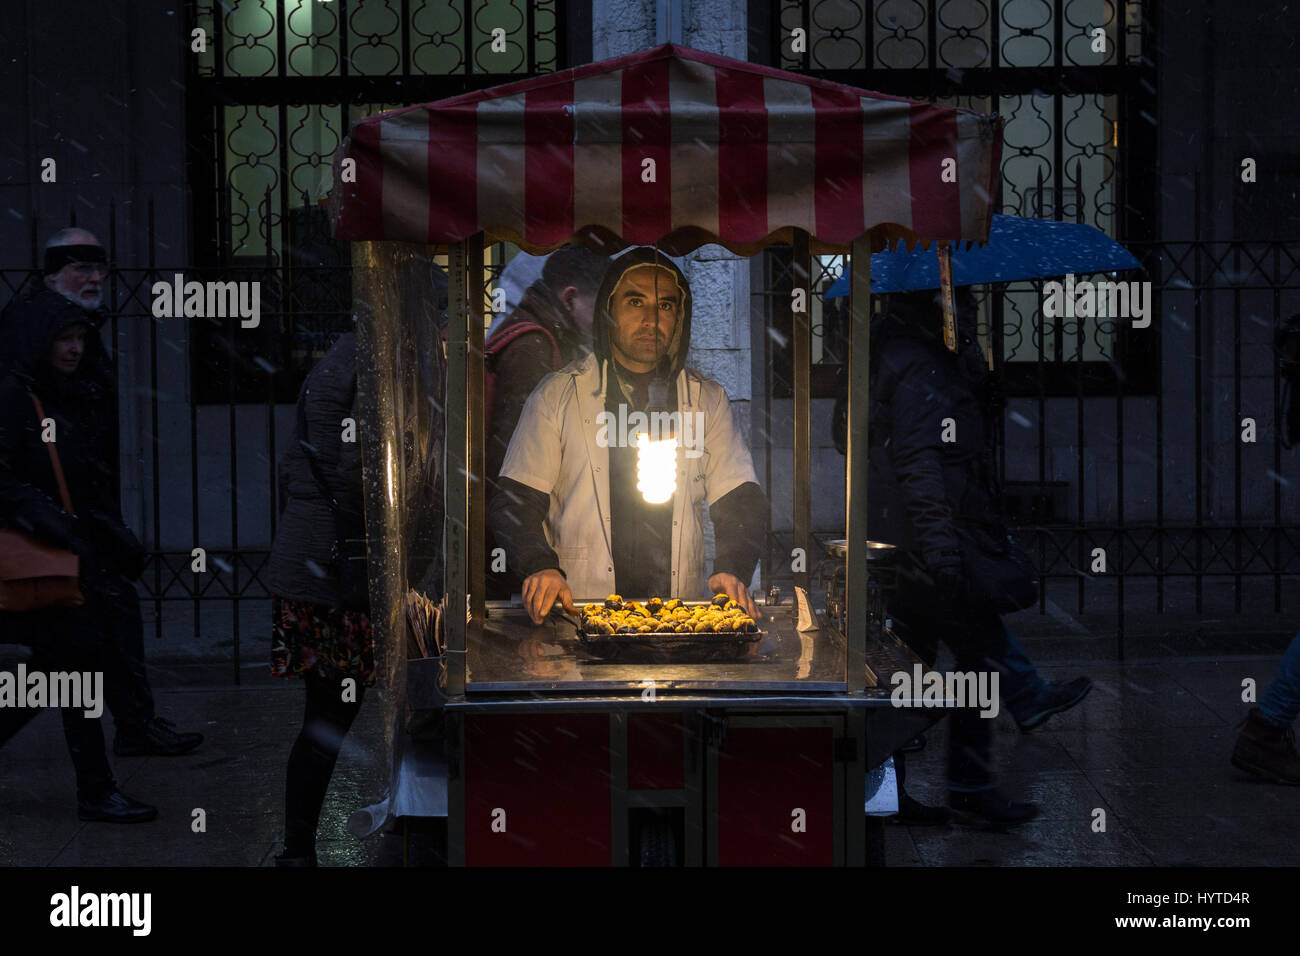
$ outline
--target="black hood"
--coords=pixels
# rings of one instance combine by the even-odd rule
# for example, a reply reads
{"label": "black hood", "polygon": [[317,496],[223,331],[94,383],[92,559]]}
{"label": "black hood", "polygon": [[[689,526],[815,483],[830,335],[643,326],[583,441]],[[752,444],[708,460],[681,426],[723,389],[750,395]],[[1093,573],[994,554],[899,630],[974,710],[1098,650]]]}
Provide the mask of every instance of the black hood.
{"label": "black hood", "polygon": [[[884,312],[892,321],[886,324],[896,324],[893,330],[900,334],[907,334],[933,342],[943,343],[943,319],[941,292],[938,288],[888,294],[884,306]],[[975,299],[965,287],[956,287],[954,293],[958,339],[973,339],[975,331]]]}
{"label": "black hood", "polygon": [[45,359],[56,337],[69,326],[80,323],[89,326],[81,364],[74,376],[60,376],[74,379],[100,375],[109,361],[98,331],[106,314],[101,310],[88,311],[48,287],[41,287],[31,294],[16,300],[7,307],[0,322],[0,377],[11,372],[29,382],[49,380],[56,374]]}
{"label": "black hood", "polygon": [[684,367],[690,345],[692,298],[688,282],[676,264],[662,252],[652,247],[637,247],[617,257],[610,263],[595,299],[593,326],[593,352],[602,365],[612,357],[610,330],[613,320],[610,313],[610,300],[622,276],[632,269],[648,265],[662,266],[673,274],[683,294],[681,321],[659,366],[660,377],[670,384]]}
{"label": "black hood", "polygon": [[[888,295],[883,314],[873,318],[871,330],[873,362],[886,341],[894,337],[917,339],[951,356],[944,342],[941,290],[929,289]],[[968,288],[958,287],[954,289],[958,350],[953,357],[962,375],[973,385],[983,381],[988,370],[976,336],[976,303]]]}

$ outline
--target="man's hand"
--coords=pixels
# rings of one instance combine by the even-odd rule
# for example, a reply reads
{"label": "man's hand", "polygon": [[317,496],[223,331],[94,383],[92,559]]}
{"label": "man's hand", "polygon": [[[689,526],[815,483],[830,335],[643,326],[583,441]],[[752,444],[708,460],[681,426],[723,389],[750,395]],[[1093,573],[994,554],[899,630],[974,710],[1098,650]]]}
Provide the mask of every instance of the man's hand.
{"label": "man's hand", "polygon": [[736,601],[750,617],[757,619],[763,616],[750,596],[746,587],[735,575],[725,572],[719,572],[708,579],[708,586],[712,594],[724,593],[732,600]]}
{"label": "man's hand", "polygon": [[531,575],[524,580],[522,588],[522,595],[524,606],[534,624],[541,624],[557,601],[561,602],[565,610],[577,615],[579,610],[574,603],[572,593],[564,577],[558,569],[545,569]]}

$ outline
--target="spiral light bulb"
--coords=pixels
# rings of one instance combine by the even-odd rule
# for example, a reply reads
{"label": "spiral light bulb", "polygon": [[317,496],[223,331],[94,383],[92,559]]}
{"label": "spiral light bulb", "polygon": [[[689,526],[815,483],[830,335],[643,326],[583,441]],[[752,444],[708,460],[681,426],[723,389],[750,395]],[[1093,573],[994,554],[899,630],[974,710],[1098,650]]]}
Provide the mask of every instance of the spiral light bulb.
{"label": "spiral light bulb", "polygon": [[646,432],[639,432],[636,437],[637,447],[637,489],[648,504],[662,504],[671,499],[676,490],[677,452],[677,441],[675,436],[653,442]]}

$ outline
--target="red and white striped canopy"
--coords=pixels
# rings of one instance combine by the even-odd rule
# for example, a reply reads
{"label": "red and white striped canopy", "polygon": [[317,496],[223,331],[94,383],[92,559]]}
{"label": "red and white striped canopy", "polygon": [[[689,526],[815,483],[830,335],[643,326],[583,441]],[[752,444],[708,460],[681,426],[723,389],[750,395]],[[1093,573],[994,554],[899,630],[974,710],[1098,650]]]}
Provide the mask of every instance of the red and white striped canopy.
{"label": "red and white striped canopy", "polygon": [[[987,241],[1002,141],[1000,120],[976,113],[909,101],[666,44],[644,52],[357,121],[337,155],[331,205],[336,238],[447,244],[484,232],[488,241],[509,240],[532,252],[544,252],[576,237],[608,247],[657,243],[676,254],[713,241],[749,255],[771,242],[789,242],[795,228],[807,231],[814,252],[845,251],[852,240],[868,233],[876,250],[895,239]],[[341,160],[355,159],[355,183],[341,181]]]}

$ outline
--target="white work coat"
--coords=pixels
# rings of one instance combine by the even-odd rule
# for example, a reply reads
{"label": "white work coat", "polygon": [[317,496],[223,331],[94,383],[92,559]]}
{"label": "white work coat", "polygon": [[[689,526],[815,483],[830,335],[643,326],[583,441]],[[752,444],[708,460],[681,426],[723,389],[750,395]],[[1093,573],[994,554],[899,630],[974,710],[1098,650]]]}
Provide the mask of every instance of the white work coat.
{"label": "white work coat", "polygon": [[[589,355],[544,378],[527,400],[504,459],[500,474],[551,496],[544,530],[576,601],[602,599],[615,590],[609,475],[609,449],[598,442],[599,415],[606,410],[598,358]],[[731,406],[722,386],[688,368],[676,377],[678,409],[682,417],[703,411],[703,455],[692,458],[680,447],[673,511],[671,593],[663,598],[700,599],[708,596],[702,520],[704,503],[712,504],[745,482],[757,482],[749,449],[734,424]],[[616,439],[618,428],[609,429],[609,438]]]}

